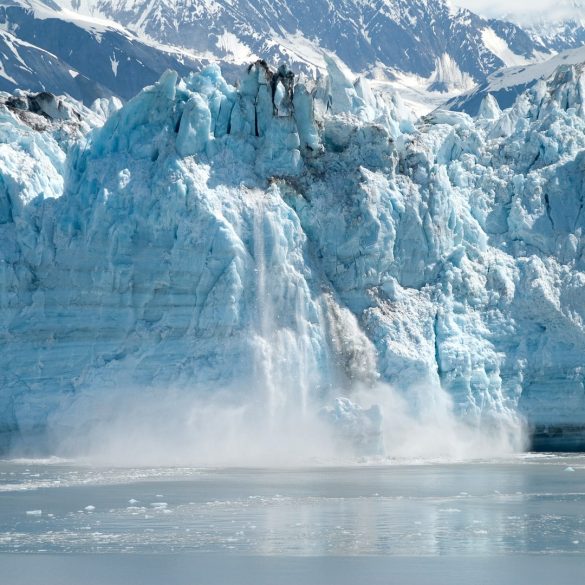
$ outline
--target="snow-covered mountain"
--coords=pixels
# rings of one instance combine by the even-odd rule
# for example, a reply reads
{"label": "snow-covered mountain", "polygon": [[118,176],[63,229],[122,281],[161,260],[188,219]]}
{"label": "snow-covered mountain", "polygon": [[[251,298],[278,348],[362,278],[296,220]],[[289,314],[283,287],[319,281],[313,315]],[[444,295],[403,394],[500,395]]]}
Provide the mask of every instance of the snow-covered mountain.
{"label": "snow-covered mountain", "polygon": [[443,0],[345,0],[337,2],[322,0],[259,0],[253,1],[201,0],[153,2],[146,0],[99,0],[86,3],[85,10],[106,16],[134,30],[166,43],[220,55],[249,58],[252,53],[270,61],[279,62],[288,57],[314,66],[322,61],[318,53],[319,48],[333,52],[355,72],[361,72],[378,66],[430,77],[435,71],[438,62],[446,53],[462,72],[478,80],[499,67],[512,64],[509,59],[531,59],[539,48],[515,25],[483,20],[471,12],[457,9]]}
{"label": "snow-covered mountain", "polygon": [[[236,89],[225,82],[216,66],[182,80],[170,72],[120,109],[105,100],[92,112],[45,95],[5,99],[0,109],[0,420],[5,444],[19,435],[51,432],[76,442],[89,435],[101,421],[143,413],[142,404],[153,397],[165,408],[179,403],[172,426],[213,427],[216,444],[228,439],[241,416],[253,418],[254,431],[246,440],[320,412],[374,454],[390,453],[451,411],[455,419],[499,437],[512,435],[521,413],[533,424],[573,428],[585,425],[585,297],[584,185],[585,119],[582,71],[575,67],[562,67],[551,79],[530,89],[505,113],[488,97],[477,120],[458,112],[437,112],[415,124],[396,98],[374,94],[364,79],[352,84],[330,60],[330,77],[316,82],[297,80],[285,67],[276,72],[257,62]],[[216,396],[232,406],[229,424],[207,405]],[[395,416],[403,401],[412,421],[400,428]]]}
{"label": "snow-covered mountain", "polygon": [[[443,0],[280,0],[166,0],[159,2],[148,0],[1,0],[0,5],[0,28],[16,37],[11,43],[27,43],[56,55],[61,69],[81,74],[78,86],[85,77],[109,92],[126,99],[169,67],[184,75],[187,67],[199,67],[202,63],[217,62],[232,77],[255,59],[261,58],[274,63],[287,62],[295,69],[315,73],[317,69],[326,70],[324,52],[335,56],[354,73],[393,82],[402,88],[433,93],[466,91],[498,69],[538,61],[550,56],[550,48],[515,24],[497,19],[486,19]],[[5,69],[14,71],[9,78],[4,76],[3,87],[44,88],[60,94],[69,89],[51,78],[51,70],[26,65],[40,79],[35,87],[30,86],[32,75],[18,75],[20,65],[13,51],[4,53]]]}
{"label": "snow-covered mountain", "polygon": [[97,98],[115,95],[113,91],[108,88],[97,83],[94,79],[81,74],[67,63],[62,61],[55,55],[39,47],[22,40],[7,32],[0,30],[0,53],[2,57],[0,64],[0,90],[12,92],[20,88],[28,88],[32,90],[41,91],[47,88],[58,88],[59,93],[65,93],[76,98],[90,103]]}
{"label": "snow-covered mountain", "polygon": [[585,44],[585,8],[580,7],[580,17],[566,19],[559,22],[541,22],[533,24],[526,28],[527,32],[536,42],[541,43],[555,52],[562,52],[568,49],[576,48]]}
{"label": "snow-covered mountain", "polygon": [[542,0],[530,3],[512,3],[502,0],[491,2],[477,2],[462,0],[456,0],[459,4],[486,14],[490,17],[515,23],[522,28],[537,42],[557,52],[581,46],[585,41],[585,3],[581,0]]}
{"label": "snow-covered mountain", "polygon": [[0,8],[0,90],[9,91],[20,89],[65,93],[88,104],[100,97],[117,96],[123,99],[130,99],[146,84],[154,82],[168,67],[185,75],[195,68],[200,68],[202,61],[188,54],[140,39],[115,23],[93,18],[89,19],[70,11],[64,11],[56,5],[33,0],[21,1],[1,0]]}

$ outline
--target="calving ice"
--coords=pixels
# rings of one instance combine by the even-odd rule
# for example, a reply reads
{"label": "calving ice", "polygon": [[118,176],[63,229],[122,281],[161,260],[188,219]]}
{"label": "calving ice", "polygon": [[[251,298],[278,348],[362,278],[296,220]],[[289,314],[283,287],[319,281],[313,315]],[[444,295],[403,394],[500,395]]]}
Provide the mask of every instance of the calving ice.
{"label": "calving ice", "polygon": [[312,81],[257,61],[237,87],[227,84],[216,66],[182,79],[169,72],[125,105],[101,99],[91,110],[65,100],[51,104],[30,95],[2,99],[0,162],[0,328],[3,344],[0,354],[0,424],[3,448],[98,452],[107,457],[123,449],[133,461],[175,452],[179,460],[206,462],[288,457],[329,459],[341,456],[457,455],[521,447],[523,426],[577,431],[585,422],[583,351],[585,347],[582,160],[585,147],[582,77],[579,67],[562,67],[546,82],[539,82],[504,113],[488,96],[477,118],[440,110],[416,123],[396,96],[373,93],[365,80],[350,81],[330,59],[328,75]]}

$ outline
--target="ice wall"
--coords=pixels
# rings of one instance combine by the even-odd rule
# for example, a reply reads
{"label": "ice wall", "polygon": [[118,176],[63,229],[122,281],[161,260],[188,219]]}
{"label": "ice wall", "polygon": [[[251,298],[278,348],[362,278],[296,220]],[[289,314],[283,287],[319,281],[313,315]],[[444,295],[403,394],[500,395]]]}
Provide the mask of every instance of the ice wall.
{"label": "ice wall", "polygon": [[[99,416],[102,397],[163,388],[184,388],[198,396],[222,392],[260,406],[256,415],[269,422],[323,408],[324,419],[346,421],[347,434],[357,424],[365,425],[368,445],[376,445],[377,411],[356,398],[365,389],[389,382],[414,410],[426,411],[447,392],[460,419],[486,429],[516,424],[518,410],[538,424],[585,424],[582,212],[583,200],[582,163],[584,147],[583,76],[579,68],[566,68],[522,97],[512,109],[501,113],[488,100],[478,120],[454,112],[437,112],[415,124],[398,100],[374,94],[363,79],[351,83],[332,62],[329,76],[314,82],[296,78],[284,67],[276,71],[258,61],[238,87],[229,86],[214,67],[182,80],[170,71],[118,111],[102,104],[62,121],[7,104],[1,106],[0,187],[0,424],[5,437],[43,432],[47,425],[82,426]],[[83,119],[109,113],[104,126]]]}

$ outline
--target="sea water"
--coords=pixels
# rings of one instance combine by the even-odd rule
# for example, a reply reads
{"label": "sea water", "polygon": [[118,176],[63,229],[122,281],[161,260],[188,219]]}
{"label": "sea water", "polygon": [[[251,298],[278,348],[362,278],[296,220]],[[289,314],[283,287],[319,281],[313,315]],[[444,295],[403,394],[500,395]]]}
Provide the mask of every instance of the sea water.
{"label": "sea water", "polygon": [[581,583],[585,577],[585,456],[538,454],[488,461],[466,462],[392,461],[383,466],[317,467],[300,469],[120,468],[97,468],[72,462],[19,460],[0,462],[0,582],[13,584],[108,583],[300,584],[389,583],[403,584],[450,583],[490,584]]}

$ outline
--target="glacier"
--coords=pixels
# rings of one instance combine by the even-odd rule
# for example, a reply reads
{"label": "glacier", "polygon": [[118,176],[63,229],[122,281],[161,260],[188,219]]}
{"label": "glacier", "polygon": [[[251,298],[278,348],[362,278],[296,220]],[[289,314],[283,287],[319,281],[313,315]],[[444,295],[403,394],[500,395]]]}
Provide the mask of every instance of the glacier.
{"label": "glacier", "polygon": [[[126,104],[102,98],[90,108],[49,94],[0,95],[0,434],[3,451],[24,444],[74,448],[116,428],[120,441],[137,443],[155,429],[192,449],[200,449],[180,427],[205,429],[206,444],[251,444],[259,437],[269,442],[284,428],[299,443],[342,445],[358,454],[389,456],[400,443],[410,455],[409,444],[439,422],[443,436],[461,430],[466,442],[478,428],[490,441],[522,446],[521,427],[575,429],[585,426],[585,276],[583,254],[583,168],[585,157],[585,76],[580,66],[564,66],[520,96],[511,109],[502,111],[489,95],[476,116],[440,110],[416,121],[396,95],[374,93],[365,79],[349,80],[330,59],[328,75],[312,80],[258,60],[237,87],[225,82],[217,65],[182,78],[170,70]],[[129,421],[142,421],[141,433],[133,435]],[[280,445],[282,457],[292,448],[288,440]]]}

